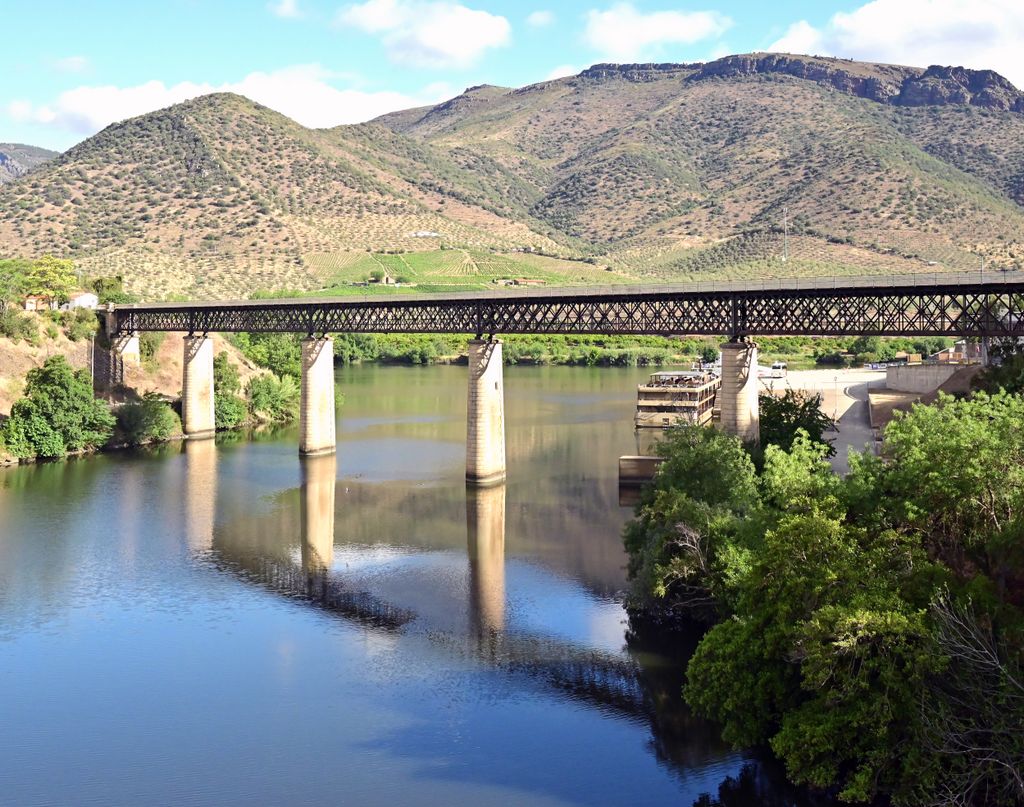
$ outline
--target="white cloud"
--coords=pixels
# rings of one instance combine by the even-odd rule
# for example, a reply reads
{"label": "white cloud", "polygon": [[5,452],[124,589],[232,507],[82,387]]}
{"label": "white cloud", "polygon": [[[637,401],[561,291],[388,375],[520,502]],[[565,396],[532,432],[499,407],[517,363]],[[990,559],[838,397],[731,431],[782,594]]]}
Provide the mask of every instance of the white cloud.
{"label": "white cloud", "polygon": [[274,15],[284,18],[296,19],[301,17],[302,13],[298,6],[298,0],[277,0],[277,2],[268,3],[267,7]]}
{"label": "white cloud", "polygon": [[489,49],[509,43],[511,27],[506,18],[445,0],[367,0],[365,2],[348,6],[339,12],[336,20],[339,25],[353,27],[368,33],[380,35],[391,60],[397,63],[417,67],[444,68],[461,68],[471,66]]}
{"label": "white cloud", "polygon": [[556,67],[548,73],[544,80],[547,81],[578,74],[580,69],[572,65],[565,64]]}
{"label": "white cloud", "polygon": [[720,42],[712,49],[709,56],[709,60],[715,60],[731,55],[737,52],[729,45],[723,42]]}
{"label": "white cloud", "polygon": [[74,55],[55,60],[52,64],[54,68],[60,72],[71,73],[78,73],[83,72],[90,67],[90,63],[87,57],[78,55]]}
{"label": "white cloud", "polygon": [[532,27],[545,27],[551,25],[555,20],[555,14],[549,10],[536,10],[529,14],[526,19],[527,24]]}
{"label": "white cloud", "polygon": [[732,25],[732,20],[716,11],[678,11],[672,10],[643,13],[630,3],[620,2],[603,11],[588,10],[584,35],[585,41],[605,57],[615,61],[635,61],[653,57],[668,45],[686,45],[721,35]]}
{"label": "white cloud", "polygon": [[10,103],[6,111],[15,121],[41,124],[82,135],[89,135],[111,123],[158,109],[212,92],[232,92],[241,94],[311,127],[325,127],[364,121],[390,111],[437,102],[451,95],[447,85],[431,85],[415,95],[386,91],[368,91],[336,87],[329,81],[339,77],[316,64],[294,66],[271,72],[253,72],[236,82],[217,85],[203,83],[183,82],[169,86],[156,80],[130,87],[106,86],[82,86],[61,93],[50,103],[37,105],[21,100]]}
{"label": "white cloud", "polygon": [[960,65],[977,69],[994,69],[1024,88],[1024,4],[1018,0],[873,0],[849,13],[837,13],[820,29],[802,20],[791,25],[784,36],[770,46],[770,51],[832,55],[871,61],[894,63],[923,67],[933,64]]}

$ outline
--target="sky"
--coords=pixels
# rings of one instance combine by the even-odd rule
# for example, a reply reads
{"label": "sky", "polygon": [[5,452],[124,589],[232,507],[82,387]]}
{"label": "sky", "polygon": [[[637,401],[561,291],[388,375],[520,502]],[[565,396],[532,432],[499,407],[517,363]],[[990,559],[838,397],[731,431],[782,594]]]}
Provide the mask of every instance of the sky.
{"label": "sky", "polygon": [[114,122],[213,91],[239,92],[314,128],[359,122],[393,110],[440,102],[471,86],[484,83],[515,87],[573,73],[599,62],[692,62],[752,51],[807,53],[918,66],[949,64],[999,71],[1024,89],[1024,0],[695,0],[691,2],[652,0],[259,0],[0,0],[6,34],[0,57],[0,142],[17,142],[63,150]]}

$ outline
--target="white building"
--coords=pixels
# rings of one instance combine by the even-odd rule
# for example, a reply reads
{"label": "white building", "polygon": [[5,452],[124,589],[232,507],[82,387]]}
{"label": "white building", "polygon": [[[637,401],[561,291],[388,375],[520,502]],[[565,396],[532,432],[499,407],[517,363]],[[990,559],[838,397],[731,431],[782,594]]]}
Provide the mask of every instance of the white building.
{"label": "white building", "polygon": [[86,309],[97,309],[99,302],[96,293],[85,291],[75,292],[70,295],[69,300],[62,308],[68,310],[72,310],[81,308]]}

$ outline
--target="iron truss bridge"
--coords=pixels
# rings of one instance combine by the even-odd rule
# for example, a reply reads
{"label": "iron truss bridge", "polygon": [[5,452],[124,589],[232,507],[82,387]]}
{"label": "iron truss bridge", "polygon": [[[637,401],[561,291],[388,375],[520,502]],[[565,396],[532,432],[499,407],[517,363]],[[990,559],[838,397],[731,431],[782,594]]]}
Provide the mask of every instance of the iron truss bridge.
{"label": "iron truss bridge", "polygon": [[878,277],[701,284],[667,286],[539,289],[433,295],[396,294],[355,297],[116,305],[107,311],[107,329],[111,337],[139,331],[217,332],[370,333],[466,333],[478,335],[521,334],[723,335],[733,338],[776,335],[983,336],[998,338],[1024,337],[1024,272],[959,274],[921,274],[894,278]]}

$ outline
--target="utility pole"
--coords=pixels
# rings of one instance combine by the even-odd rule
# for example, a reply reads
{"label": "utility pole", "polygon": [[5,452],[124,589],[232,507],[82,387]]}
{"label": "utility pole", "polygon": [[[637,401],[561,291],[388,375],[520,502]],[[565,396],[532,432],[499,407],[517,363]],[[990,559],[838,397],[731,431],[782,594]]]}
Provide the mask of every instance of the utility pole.
{"label": "utility pole", "polygon": [[788,261],[788,207],[784,206],[783,212],[784,222],[784,243],[783,262]]}

